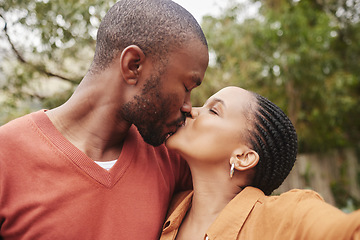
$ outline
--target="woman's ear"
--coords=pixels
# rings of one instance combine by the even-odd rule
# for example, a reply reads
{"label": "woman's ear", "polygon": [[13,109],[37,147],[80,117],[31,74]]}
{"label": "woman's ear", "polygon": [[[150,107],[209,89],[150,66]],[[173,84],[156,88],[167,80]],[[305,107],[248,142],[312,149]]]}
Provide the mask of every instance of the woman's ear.
{"label": "woman's ear", "polygon": [[145,59],[145,55],[144,53],[138,46],[134,45],[130,45],[123,50],[120,56],[120,65],[121,73],[125,82],[131,85],[136,85],[138,81],[138,77],[142,68],[142,65]]}
{"label": "woman's ear", "polygon": [[230,164],[234,163],[234,166],[236,170],[243,171],[253,168],[257,165],[259,160],[259,156],[257,152],[251,149],[244,150],[240,149],[236,149],[232,154],[232,155],[230,159]]}

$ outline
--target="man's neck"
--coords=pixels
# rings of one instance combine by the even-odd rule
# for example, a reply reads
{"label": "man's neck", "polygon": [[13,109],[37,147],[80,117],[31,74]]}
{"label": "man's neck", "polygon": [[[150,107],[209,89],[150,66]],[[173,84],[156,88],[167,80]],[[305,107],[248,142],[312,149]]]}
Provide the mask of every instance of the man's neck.
{"label": "man's neck", "polygon": [[131,124],[124,123],[122,127],[117,125],[115,120],[106,118],[106,113],[96,112],[85,114],[78,116],[69,112],[64,111],[60,108],[47,111],[48,116],[55,126],[67,140],[68,140],[75,146],[93,160],[100,161],[110,161],[118,158],[121,152],[123,144]]}
{"label": "man's neck", "polygon": [[83,86],[80,85],[71,98],[64,104],[59,107],[46,112],[48,116],[54,125],[66,139],[92,159],[98,161],[110,161],[118,158],[121,152],[124,141],[130,128],[131,124],[120,117],[118,113],[121,106],[121,97],[120,93],[112,91],[106,91],[106,85],[104,82],[101,86],[95,85],[94,87],[90,84]]}

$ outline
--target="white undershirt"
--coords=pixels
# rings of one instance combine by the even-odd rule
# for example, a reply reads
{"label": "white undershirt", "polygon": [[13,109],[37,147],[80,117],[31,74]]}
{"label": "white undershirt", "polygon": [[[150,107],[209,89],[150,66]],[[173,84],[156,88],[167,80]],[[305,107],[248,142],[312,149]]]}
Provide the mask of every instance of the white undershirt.
{"label": "white undershirt", "polygon": [[108,161],[93,161],[101,167],[109,171],[115,164],[117,162],[117,158],[116,160]]}

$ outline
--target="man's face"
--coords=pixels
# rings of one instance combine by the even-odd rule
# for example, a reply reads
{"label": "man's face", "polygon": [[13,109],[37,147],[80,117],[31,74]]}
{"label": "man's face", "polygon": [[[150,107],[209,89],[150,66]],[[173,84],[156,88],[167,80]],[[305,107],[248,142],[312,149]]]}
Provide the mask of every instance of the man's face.
{"label": "man's face", "polygon": [[126,118],[136,126],[144,141],[154,146],[158,146],[164,141],[166,137],[164,134],[170,127],[173,131],[184,122],[185,119],[182,113],[179,117],[173,119],[168,109],[173,109],[179,100],[176,95],[168,94],[163,94],[160,77],[159,75],[152,75],[147,81],[142,91],[142,94],[135,96],[133,100],[125,105],[124,104],[123,110],[126,114]]}
{"label": "man's face", "polygon": [[206,47],[198,40],[194,40],[180,49],[168,55],[168,59],[164,71],[154,70],[151,75],[147,78],[141,94],[134,97],[133,100],[124,105],[123,110],[124,118],[135,125],[138,129],[144,140],[146,142],[154,146],[160,145],[184,123],[185,119],[184,114],[191,111],[191,105],[190,96],[191,90],[201,84],[208,64],[208,52]]}

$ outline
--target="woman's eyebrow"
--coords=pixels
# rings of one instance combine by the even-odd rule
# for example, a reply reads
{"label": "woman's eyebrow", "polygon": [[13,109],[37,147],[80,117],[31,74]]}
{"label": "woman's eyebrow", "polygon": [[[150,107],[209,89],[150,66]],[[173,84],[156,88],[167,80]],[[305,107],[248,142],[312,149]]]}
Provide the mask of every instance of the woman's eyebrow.
{"label": "woman's eyebrow", "polygon": [[209,102],[221,103],[226,109],[226,104],[225,103],[222,99],[216,98],[211,98],[213,99],[209,99],[205,102],[204,106],[210,103],[208,102],[211,101]]}

